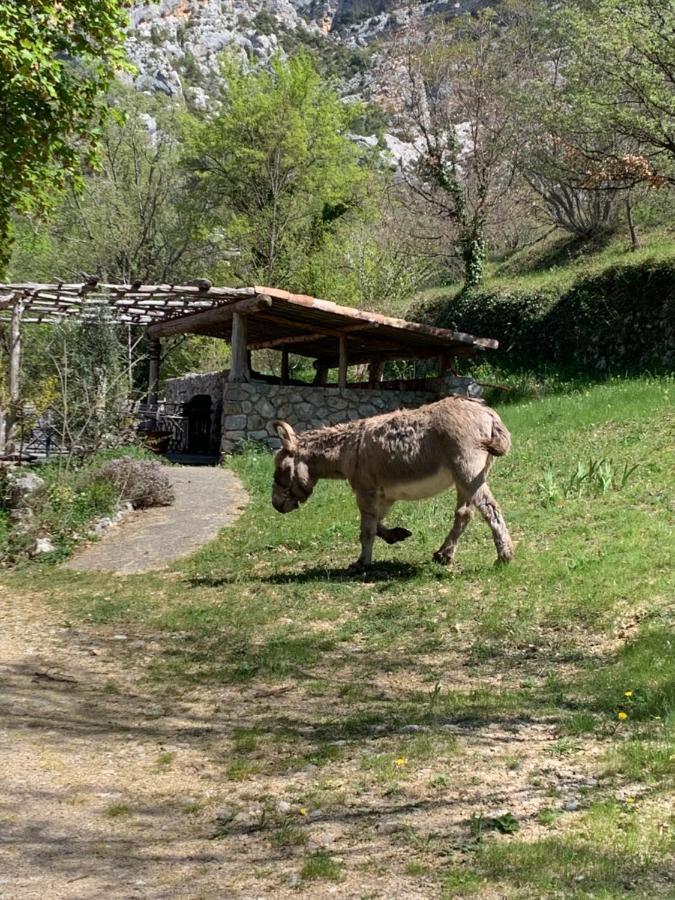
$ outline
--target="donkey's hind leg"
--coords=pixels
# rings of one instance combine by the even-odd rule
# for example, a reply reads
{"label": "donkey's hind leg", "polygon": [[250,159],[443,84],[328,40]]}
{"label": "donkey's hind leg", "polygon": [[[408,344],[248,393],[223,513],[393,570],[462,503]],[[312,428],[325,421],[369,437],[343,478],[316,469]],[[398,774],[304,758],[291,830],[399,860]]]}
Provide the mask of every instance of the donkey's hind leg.
{"label": "donkey's hind leg", "polygon": [[513,557],[513,544],[499,505],[494,497],[487,484],[483,483],[473,496],[472,501],[491,529],[499,563],[506,563],[511,561]]}

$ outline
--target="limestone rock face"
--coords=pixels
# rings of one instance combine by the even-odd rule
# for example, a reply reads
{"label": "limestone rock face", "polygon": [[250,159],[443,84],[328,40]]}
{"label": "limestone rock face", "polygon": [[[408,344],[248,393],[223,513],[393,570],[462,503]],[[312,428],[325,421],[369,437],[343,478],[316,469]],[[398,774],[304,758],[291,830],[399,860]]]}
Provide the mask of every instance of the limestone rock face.
{"label": "limestone rock face", "polygon": [[[184,99],[189,108],[202,112],[218,106],[222,82],[219,78],[219,58],[226,49],[240,56],[247,66],[265,65],[276,52],[284,54],[307,45],[318,52],[325,41],[326,60],[340,51],[345,54],[340,70],[340,91],[345,98],[375,102],[394,115],[401,108],[406,89],[406,77],[392,59],[389,43],[401,29],[422,22],[431,14],[456,15],[499,4],[500,0],[431,0],[412,6],[401,0],[159,0],[153,3],[137,3],[132,6],[127,43],[128,55],[137,72],[123,77],[139,91]],[[389,163],[407,165],[415,161],[420,151],[414,138],[402,140],[393,133],[386,133],[383,155]],[[378,140],[375,135],[353,136],[364,144]]]}

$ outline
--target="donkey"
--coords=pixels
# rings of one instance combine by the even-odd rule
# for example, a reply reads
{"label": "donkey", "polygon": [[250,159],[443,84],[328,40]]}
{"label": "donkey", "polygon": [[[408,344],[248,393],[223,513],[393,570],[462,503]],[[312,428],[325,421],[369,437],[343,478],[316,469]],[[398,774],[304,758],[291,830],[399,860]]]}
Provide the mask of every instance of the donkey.
{"label": "donkey", "polygon": [[359,572],[371,565],[375,536],[392,545],[411,536],[408,529],[386,527],[382,521],[396,500],[419,500],[439,494],[454,485],[457,492],[457,503],[452,528],[434,557],[435,562],[448,565],[453,561],[457,543],[477,508],[491,529],[499,563],[509,562],[513,555],[512,542],[499,506],[488,487],[486,479],[494,457],[508,454],[512,438],[497,413],[481,401],[453,396],[413,410],[407,409],[297,434],[286,421],[276,420],[271,424],[281,440],[281,448],[276,455],[272,502],[277,512],[286,513],[296,509],[309,498],[318,480],[324,478],[347,480],[354,492],[361,517],[361,555],[349,570]]}

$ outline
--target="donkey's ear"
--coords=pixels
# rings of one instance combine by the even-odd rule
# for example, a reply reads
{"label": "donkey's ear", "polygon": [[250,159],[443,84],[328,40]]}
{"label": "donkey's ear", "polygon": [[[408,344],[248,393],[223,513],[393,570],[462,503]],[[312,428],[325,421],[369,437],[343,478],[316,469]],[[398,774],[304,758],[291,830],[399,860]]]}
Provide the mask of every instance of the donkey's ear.
{"label": "donkey's ear", "polygon": [[297,437],[291,425],[284,421],[280,420],[275,420],[272,424],[272,426],[281,440],[282,446],[286,451],[293,453],[297,450],[298,444]]}

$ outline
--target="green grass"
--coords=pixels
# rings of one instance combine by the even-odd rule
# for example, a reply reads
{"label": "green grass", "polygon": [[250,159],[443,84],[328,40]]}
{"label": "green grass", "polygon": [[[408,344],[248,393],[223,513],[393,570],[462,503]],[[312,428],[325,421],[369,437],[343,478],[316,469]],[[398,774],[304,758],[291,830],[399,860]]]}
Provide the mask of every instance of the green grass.
{"label": "green grass", "polygon": [[[248,692],[245,711],[219,761],[223,781],[254,793],[265,776],[311,771],[304,795],[292,797],[299,807],[344,810],[344,795],[394,804],[456,802],[457,786],[479,784],[486,774],[465,758],[464,738],[543,723],[556,731],[536,771],[526,771],[522,744],[491,758],[506,782],[520,778],[539,794],[539,809],[527,816],[513,808],[519,831],[510,820],[472,835],[468,811],[461,854],[439,838],[421,843],[407,877],[430,870],[447,897],[486,891],[509,897],[658,895],[666,866],[666,815],[657,802],[672,782],[675,747],[674,576],[672,379],[637,378],[596,384],[575,383],[569,391],[510,404],[500,410],[515,439],[512,455],[495,463],[490,481],[517,543],[515,562],[497,569],[489,530],[476,518],[460,544],[455,568],[439,569],[429,559],[451,525],[453,497],[396,506],[389,519],[412,530],[414,537],[397,547],[376,546],[376,568],[366,576],[348,576],[345,569],[358,553],[358,516],[347,486],[324,481],[301,511],[282,517],[270,508],[272,461],[267,453],[250,451],[232,461],[250,490],[251,502],[236,526],[166,574],[118,578],[32,565],[1,575],[8,589],[39,591],[71,622],[154,633],[158,645],[145,671],[150,684],[170,695],[204,686],[231,685]],[[561,812],[561,791],[545,777],[549,766],[591,764],[600,784],[584,791],[579,814]],[[305,856],[302,879],[341,879],[349,868],[322,852]],[[271,845],[290,851],[305,842],[303,820],[276,823]],[[616,476],[606,483],[577,477],[580,464],[609,459]],[[291,685],[292,691],[269,700],[273,713],[258,714],[250,688]],[[635,809],[615,798],[622,784],[636,792]],[[591,760],[586,757],[588,741],[600,748]]]}
{"label": "green grass", "polygon": [[320,880],[327,880],[335,882],[339,882],[342,878],[343,871],[341,866],[328,854],[324,852],[317,852],[307,856],[301,870],[301,875],[303,879],[307,881]]}
{"label": "green grass", "polygon": [[[643,245],[639,250],[632,250],[626,235],[620,234],[608,239],[603,246],[586,246],[568,238],[555,235],[540,243],[520,250],[502,262],[494,261],[488,264],[485,278],[481,285],[482,292],[523,293],[546,292],[561,293],[568,289],[579,279],[595,275],[613,266],[626,264],[637,265],[649,261],[659,262],[672,260],[675,253],[675,238],[671,232],[664,230],[654,230],[644,234]],[[461,292],[464,284],[458,283],[432,288],[422,293],[419,298],[423,303],[443,299],[451,300]]]}

